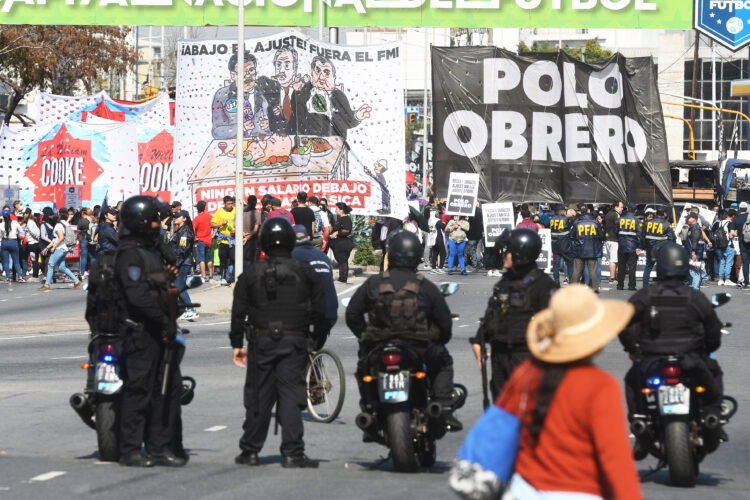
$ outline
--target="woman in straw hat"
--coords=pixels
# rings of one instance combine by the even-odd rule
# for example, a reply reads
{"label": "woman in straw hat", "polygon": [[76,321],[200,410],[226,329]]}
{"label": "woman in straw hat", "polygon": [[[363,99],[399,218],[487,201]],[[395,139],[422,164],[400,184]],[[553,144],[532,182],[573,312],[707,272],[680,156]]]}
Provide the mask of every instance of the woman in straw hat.
{"label": "woman in straw hat", "polygon": [[550,307],[540,312],[530,321],[527,331],[527,343],[533,357],[517,367],[496,404],[519,417],[522,423],[520,445],[515,465],[515,473],[510,483],[510,492],[515,499],[623,499],[630,500],[642,498],[639,482],[628,438],[622,392],[616,378],[592,364],[593,357],[627,325],[633,313],[632,304],[617,300],[600,300],[591,289],[582,285],[572,285],[555,293],[550,299]]}

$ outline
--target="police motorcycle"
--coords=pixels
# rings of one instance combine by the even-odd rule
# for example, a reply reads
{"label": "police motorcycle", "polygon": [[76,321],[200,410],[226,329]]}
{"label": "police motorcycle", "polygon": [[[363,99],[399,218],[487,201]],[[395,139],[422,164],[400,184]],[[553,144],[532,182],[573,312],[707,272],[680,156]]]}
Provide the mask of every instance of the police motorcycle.
{"label": "police motorcycle", "polygon": [[[89,361],[79,366],[87,372],[86,385],[82,392],[75,393],[68,399],[71,406],[85,424],[96,431],[100,461],[119,461],[118,416],[120,396],[124,382],[120,376],[123,339],[119,333],[92,333],[88,344]],[[184,337],[190,331],[177,325],[173,349],[168,349],[169,358],[162,361],[162,369],[168,373],[169,367],[165,364],[181,361],[186,345]],[[177,297],[182,291],[200,286],[203,282],[199,276],[188,277],[184,290],[170,289],[170,295],[174,296],[175,304],[174,311],[170,311],[170,318],[173,322],[187,308],[201,307],[198,303],[186,304],[177,302]],[[196,383],[194,377],[182,376],[182,386],[181,405],[187,405],[193,400]],[[127,318],[124,323],[137,329],[138,324]],[[166,387],[167,381],[162,384]]]}
{"label": "police motorcycle", "polygon": [[[690,373],[683,366],[681,355],[666,355],[655,360],[646,372],[645,379],[641,385],[642,408],[646,408],[645,414],[632,416],[631,430],[637,439],[643,443],[648,443],[647,452],[659,460],[656,471],[668,466],[670,482],[673,486],[694,487],[700,463],[710,453],[716,450],[721,442],[727,440],[722,428],[737,411],[737,401],[731,396],[723,396],[718,414],[704,406],[703,396],[708,389],[692,378]],[[714,309],[730,301],[731,295],[726,292],[712,296]],[[725,328],[731,327],[731,323],[722,323]],[[728,334],[728,330],[722,330],[723,334]]]}
{"label": "police motorcycle", "polygon": [[[376,442],[389,448],[395,469],[400,472],[416,472],[420,466],[431,467],[436,461],[436,441],[444,436],[447,431],[443,405],[430,399],[430,383],[423,360],[406,344],[395,340],[376,347],[367,356],[368,373],[361,379],[365,383],[364,400],[366,410],[358,414],[355,420],[356,425]],[[467,395],[467,387],[455,383],[451,409],[456,410],[464,405]],[[455,294],[459,287],[458,283],[444,283],[439,286],[444,296]],[[454,320],[459,315],[453,314]]]}

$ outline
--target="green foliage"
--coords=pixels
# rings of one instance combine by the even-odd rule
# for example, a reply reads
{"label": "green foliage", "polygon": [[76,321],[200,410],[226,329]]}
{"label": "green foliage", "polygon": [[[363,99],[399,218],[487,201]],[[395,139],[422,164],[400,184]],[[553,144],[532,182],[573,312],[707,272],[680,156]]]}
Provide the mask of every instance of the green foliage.
{"label": "green foliage", "polygon": [[352,233],[351,237],[356,247],[357,246],[370,241],[371,227],[374,222],[371,220],[369,216],[352,216]]}
{"label": "green foliage", "polygon": [[[578,47],[572,48],[564,45],[563,50],[574,58],[588,62],[595,62],[605,60],[609,58],[613,55],[612,51],[603,48],[598,38],[587,40],[585,47]],[[519,54],[534,52],[556,52],[558,48],[557,44],[552,44],[546,41],[541,44],[535,41],[530,47],[522,41],[518,44],[517,50]]]}
{"label": "green foliage", "polygon": [[353,260],[353,265],[364,266],[379,266],[381,261],[381,256],[375,254],[369,240],[357,245]]}

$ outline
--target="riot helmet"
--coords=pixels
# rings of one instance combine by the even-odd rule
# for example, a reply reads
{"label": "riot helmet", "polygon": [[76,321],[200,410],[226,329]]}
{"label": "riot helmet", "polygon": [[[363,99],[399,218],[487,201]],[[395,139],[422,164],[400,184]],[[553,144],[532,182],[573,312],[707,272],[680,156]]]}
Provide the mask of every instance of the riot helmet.
{"label": "riot helmet", "polygon": [[[123,225],[129,234],[136,236],[154,237],[160,234],[161,225],[159,204],[155,198],[148,196],[138,195],[128,198],[123,204],[120,213],[120,217]],[[156,227],[152,227],[152,222],[157,222]]]}
{"label": "riot helmet", "polygon": [[415,270],[419,264],[422,254],[421,244],[416,234],[405,230],[400,230],[393,237],[388,239],[387,250],[389,267],[396,268],[405,268]]}
{"label": "riot helmet", "polygon": [[294,249],[296,240],[296,234],[291,224],[287,218],[283,217],[273,217],[266,220],[263,224],[260,230],[260,247],[263,252],[271,256],[280,251],[290,253]]}
{"label": "riot helmet", "polygon": [[657,275],[661,278],[683,278],[689,274],[690,257],[686,249],[679,245],[673,242],[664,242],[656,248],[655,254],[656,259]]}
{"label": "riot helmet", "polygon": [[513,264],[514,267],[529,265],[536,261],[542,249],[542,241],[537,232],[529,229],[522,228],[511,231],[508,236],[507,251],[512,254]]}

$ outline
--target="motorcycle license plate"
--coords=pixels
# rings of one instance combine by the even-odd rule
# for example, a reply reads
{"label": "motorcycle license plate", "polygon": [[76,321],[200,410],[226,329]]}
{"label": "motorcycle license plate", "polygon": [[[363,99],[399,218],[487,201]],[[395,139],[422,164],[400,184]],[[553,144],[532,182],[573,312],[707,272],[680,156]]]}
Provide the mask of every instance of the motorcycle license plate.
{"label": "motorcycle license plate", "polygon": [[119,370],[117,364],[100,362],[96,364],[95,377],[95,383],[96,391],[101,394],[110,395],[117,393],[123,385],[123,381],[119,376]]}
{"label": "motorcycle license plate", "polygon": [[389,373],[381,372],[379,375],[379,394],[381,402],[388,403],[398,403],[407,401],[409,392],[409,379],[410,375],[408,371],[399,371],[401,372]]}
{"label": "motorcycle license plate", "polygon": [[659,399],[660,413],[663,415],[685,415],[689,414],[690,393],[689,389],[682,384],[678,384],[674,386],[663,385],[659,387]]}

